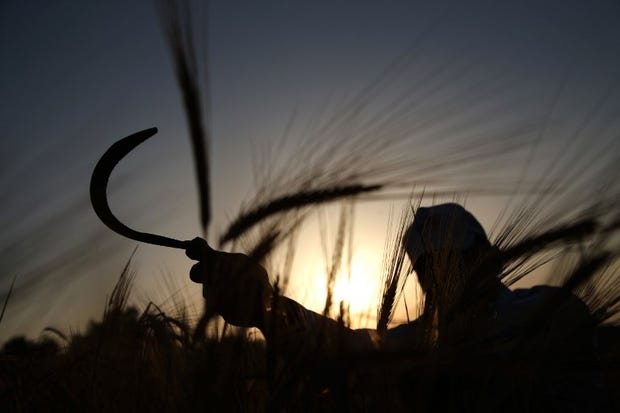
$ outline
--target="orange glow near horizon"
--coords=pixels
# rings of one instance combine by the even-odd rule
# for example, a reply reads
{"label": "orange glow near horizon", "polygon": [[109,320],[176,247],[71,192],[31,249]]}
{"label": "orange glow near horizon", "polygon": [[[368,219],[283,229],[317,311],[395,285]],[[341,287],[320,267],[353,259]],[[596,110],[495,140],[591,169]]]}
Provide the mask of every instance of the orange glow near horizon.
{"label": "orange glow near horizon", "polygon": [[353,256],[349,275],[347,269],[341,273],[335,282],[333,294],[335,303],[344,302],[353,314],[373,312],[376,307],[380,286],[380,263],[374,257],[361,253]]}
{"label": "orange glow near horizon", "polygon": [[[361,248],[357,248],[353,254],[350,267],[344,262],[334,281],[332,302],[330,313],[331,318],[338,318],[341,301],[348,310],[352,328],[374,328],[376,324],[376,317],[379,300],[381,284],[381,254],[368,254]],[[311,259],[310,254],[301,259],[306,262],[311,261],[316,262],[303,277],[296,277],[290,290],[290,296],[308,308],[318,313],[323,313],[327,294],[327,277],[325,263],[320,259]]]}

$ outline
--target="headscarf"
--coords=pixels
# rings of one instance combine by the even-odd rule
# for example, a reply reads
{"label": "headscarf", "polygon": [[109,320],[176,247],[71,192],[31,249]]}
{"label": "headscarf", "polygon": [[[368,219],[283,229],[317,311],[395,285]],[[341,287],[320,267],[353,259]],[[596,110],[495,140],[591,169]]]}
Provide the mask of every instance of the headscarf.
{"label": "headscarf", "polygon": [[473,248],[490,247],[490,243],[482,226],[476,218],[462,206],[455,203],[446,203],[438,205],[418,208],[415,214],[413,222],[406,232],[403,241],[405,249],[413,263],[420,257],[429,253],[445,251],[466,251]]}

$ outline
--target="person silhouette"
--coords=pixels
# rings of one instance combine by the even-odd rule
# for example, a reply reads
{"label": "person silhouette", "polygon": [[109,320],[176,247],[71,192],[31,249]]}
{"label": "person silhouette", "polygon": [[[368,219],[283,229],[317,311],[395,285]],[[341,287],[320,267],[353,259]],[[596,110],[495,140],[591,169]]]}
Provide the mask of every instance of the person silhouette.
{"label": "person silhouette", "polygon": [[[576,297],[560,288],[544,286],[512,291],[505,287],[498,276],[504,264],[501,251],[490,243],[482,226],[472,214],[456,202],[417,208],[415,218],[405,233],[402,242],[425,296],[423,313],[419,319],[390,329],[383,335],[372,329],[349,330],[345,337],[347,342],[345,347],[353,351],[405,347],[414,345],[436,346],[443,342],[468,339],[474,326],[479,326],[481,333],[516,337],[523,334],[538,315],[543,315],[544,307],[554,301],[553,317],[547,317],[555,333],[567,333],[589,326],[591,319],[587,307]],[[203,295],[212,310],[220,315],[230,324],[242,327],[258,327],[268,338],[270,325],[278,325],[279,344],[286,346],[288,341],[299,352],[317,340],[312,340],[320,331],[324,342],[319,344],[328,352],[336,337],[342,338],[336,321],[313,312],[286,296],[276,297],[267,272],[260,264],[244,254],[212,250],[202,238],[195,238],[186,252],[187,256],[198,261],[190,271],[190,280],[203,284]]]}
{"label": "person silhouette", "polygon": [[[211,309],[232,325],[259,328],[267,339],[289,362],[311,364],[316,361],[387,352],[435,352],[440,360],[454,360],[448,371],[436,366],[421,384],[418,377],[404,373],[404,396],[412,382],[429,389],[426,393],[439,405],[446,402],[441,392],[446,382],[453,386],[473,392],[495,374],[504,378],[493,389],[495,400],[509,400],[512,396],[506,392],[505,377],[513,374],[515,360],[521,361],[519,369],[527,372],[525,380],[519,372],[520,385],[536,383],[539,404],[553,409],[588,405],[588,395],[595,395],[599,401],[605,398],[594,374],[585,373],[569,380],[559,373],[558,365],[576,360],[583,365],[593,366],[595,325],[586,305],[569,291],[560,287],[540,286],[512,291],[503,284],[499,276],[506,263],[502,251],[491,243],[479,221],[461,205],[448,203],[417,209],[413,221],[405,232],[402,242],[424,295],[424,310],[419,318],[382,332],[372,329],[348,329],[339,322],[309,310],[290,298],[276,294],[262,265],[243,254],[215,251],[201,238],[194,239],[185,254],[198,261],[189,272],[192,281],[203,284],[203,295]],[[462,372],[454,376],[459,364],[470,372],[472,355],[485,362],[474,362],[474,377]],[[555,405],[555,400],[564,400],[563,404]]]}

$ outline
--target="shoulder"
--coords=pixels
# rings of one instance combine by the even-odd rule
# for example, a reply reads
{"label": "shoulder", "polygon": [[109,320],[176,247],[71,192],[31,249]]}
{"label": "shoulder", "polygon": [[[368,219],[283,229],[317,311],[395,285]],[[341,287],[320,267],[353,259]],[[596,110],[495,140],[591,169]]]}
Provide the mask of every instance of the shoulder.
{"label": "shoulder", "polygon": [[399,349],[409,349],[415,347],[419,342],[421,335],[421,321],[419,319],[399,325],[388,330],[385,335],[383,342],[383,348],[388,349],[396,350]]}
{"label": "shoulder", "polygon": [[565,288],[543,285],[511,291],[507,289],[499,293],[496,305],[498,317],[509,324],[522,327],[529,326],[536,322],[555,329],[570,329],[591,327],[593,323],[589,310],[583,301]]}

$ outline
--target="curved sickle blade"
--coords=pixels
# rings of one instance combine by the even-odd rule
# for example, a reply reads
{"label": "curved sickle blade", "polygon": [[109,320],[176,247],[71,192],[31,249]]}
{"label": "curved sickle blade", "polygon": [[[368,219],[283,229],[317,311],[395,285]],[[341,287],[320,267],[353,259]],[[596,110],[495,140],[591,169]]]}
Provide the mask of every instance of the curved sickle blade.
{"label": "curved sickle blade", "polygon": [[107,186],[110,175],[112,171],[119,161],[138,145],[157,133],[157,128],[151,128],[130,135],[114,143],[104,154],[100,159],[94,169],[90,183],[90,196],[92,205],[97,215],[101,220],[105,224],[111,229],[121,235],[134,240],[151,244],[181,249],[185,249],[189,246],[189,241],[182,241],[168,237],[135,231],[122,223],[114,216],[109,206],[107,198]]}

